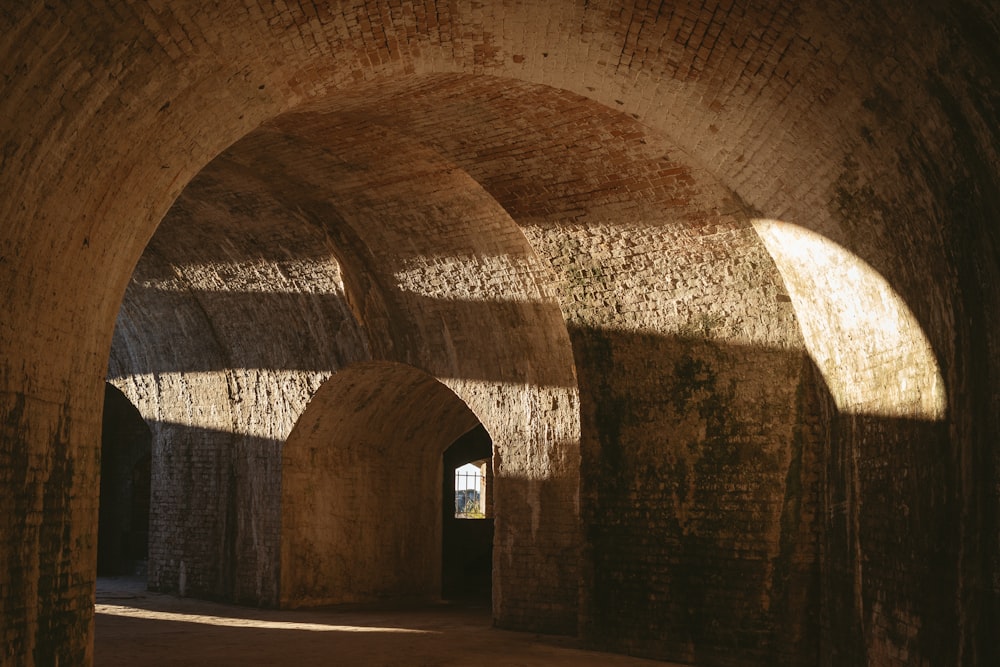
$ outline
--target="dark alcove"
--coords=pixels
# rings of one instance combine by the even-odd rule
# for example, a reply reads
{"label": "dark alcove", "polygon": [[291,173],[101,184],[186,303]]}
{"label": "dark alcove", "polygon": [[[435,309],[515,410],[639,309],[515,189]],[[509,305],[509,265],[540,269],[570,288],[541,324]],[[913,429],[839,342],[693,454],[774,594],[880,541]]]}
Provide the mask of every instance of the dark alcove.
{"label": "dark alcove", "polygon": [[106,384],[102,432],[100,502],[98,538],[98,575],[105,576],[143,574],[148,552],[151,470],[151,432],[139,412],[119,390],[111,384]]}
{"label": "dark alcove", "polygon": [[[490,601],[492,580],[492,550],[494,525],[492,507],[492,440],[484,427],[479,425],[456,440],[443,455],[442,506],[442,598],[456,600]],[[464,472],[459,469],[468,464],[473,464],[479,472]]]}

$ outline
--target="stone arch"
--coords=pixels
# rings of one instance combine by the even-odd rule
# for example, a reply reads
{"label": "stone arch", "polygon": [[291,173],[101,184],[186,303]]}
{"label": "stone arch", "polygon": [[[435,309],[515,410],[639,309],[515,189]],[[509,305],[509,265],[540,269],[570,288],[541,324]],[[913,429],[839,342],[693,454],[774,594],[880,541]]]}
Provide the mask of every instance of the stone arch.
{"label": "stone arch", "polygon": [[441,528],[440,497],[441,455],[453,441],[479,424],[477,417],[455,393],[426,373],[400,363],[370,362],[350,366],[329,379],[314,396],[285,443],[282,459],[281,605],[288,607],[387,600],[436,599],[440,593]]}
{"label": "stone arch", "polygon": [[[560,561],[561,575],[545,584],[524,578],[524,570],[549,572],[553,555],[571,559],[565,533],[576,534],[578,518],[567,510],[566,493],[574,494],[577,470],[563,468],[547,458],[556,443],[545,443],[549,450],[533,457],[521,443],[530,430],[549,434],[566,428],[538,409],[558,399],[533,387],[501,387],[486,394],[463,385],[450,386],[415,368],[394,362],[368,362],[353,365],[332,376],[317,392],[285,443],[282,465],[281,605],[294,606],[409,598],[436,599],[441,593],[441,498],[442,454],[462,435],[482,424],[494,440],[494,512],[500,537],[494,552],[494,613],[499,622],[531,623],[566,632],[576,620],[577,570],[573,562]],[[528,423],[511,417],[511,405],[520,405],[536,415]]]}

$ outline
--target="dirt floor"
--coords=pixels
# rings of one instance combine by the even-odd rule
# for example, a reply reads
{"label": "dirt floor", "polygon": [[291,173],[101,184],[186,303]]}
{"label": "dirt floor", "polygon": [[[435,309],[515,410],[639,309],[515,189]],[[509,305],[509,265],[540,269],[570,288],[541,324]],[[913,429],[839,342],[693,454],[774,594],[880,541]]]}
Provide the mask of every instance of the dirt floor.
{"label": "dirt floor", "polygon": [[264,610],[176,597],[147,591],[141,579],[100,578],[97,587],[95,664],[99,667],[118,666],[277,665],[299,667],[318,665],[416,666],[460,665],[466,666],[533,666],[537,665],[612,666],[652,665],[670,667],[665,663],[576,649],[574,639],[498,630],[492,627],[489,610],[484,606],[446,604],[410,609],[384,609]]}

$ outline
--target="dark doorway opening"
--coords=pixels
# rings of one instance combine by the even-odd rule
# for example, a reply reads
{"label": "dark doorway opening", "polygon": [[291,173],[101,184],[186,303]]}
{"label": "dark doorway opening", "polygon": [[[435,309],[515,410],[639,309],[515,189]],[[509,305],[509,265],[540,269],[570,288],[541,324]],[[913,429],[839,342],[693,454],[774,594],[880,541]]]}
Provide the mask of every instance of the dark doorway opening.
{"label": "dark doorway opening", "polygon": [[101,469],[97,572],[99,576],[144,575],[148,556],[151,473],[151,432],[140,413],[116,387],[106,383],[102,428]]}
{"label": "dark doorway opening", "polygon": [[443,454],[442,507],[442,595],[443,599],[489,602],[492,591],[492,560],[494,525],[492,506],[492,440],[484,427],[479,425],[456,440]]}

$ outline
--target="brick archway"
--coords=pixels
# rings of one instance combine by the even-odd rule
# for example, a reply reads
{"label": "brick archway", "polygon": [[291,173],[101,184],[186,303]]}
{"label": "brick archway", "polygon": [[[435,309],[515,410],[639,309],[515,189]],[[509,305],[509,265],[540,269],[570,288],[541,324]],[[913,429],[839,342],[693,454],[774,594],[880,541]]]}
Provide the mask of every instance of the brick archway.
{"label": "brick archway", "polygon": [[[747,646],[747,657],[808,655],[809,633],[785,642],[770,610],[788,615],[812,595],[827,594],[812,628],[847,661],[997,662],[988,630],[996,626],[997,515],[1000,294],[995,215],[998,205],[996,78],[1000,19],[994,3],[976,0],[940,7],[848,2],[630,5],[612,2],[369,3],[215,6],[181,0],[169,3],[18,3],[0,12],[0,49],[6,65],[0,99],[0,408],[2,472],[0,642],[17,661],[87,663],[91,660],[101,391],[116,316],[137,260],[174,200],[206,164],[261,127],[257,140],[288,136],[287,153],[334,154],[320,142],[299,141],[317,101],[369,96],[379,104],[354,106],[368,131],[418,144],[458,170],[436,172],[472,200],[506,212],[544,278],[489,309],[511,315],[509,350],[534,340],[530,363],[512,366],[504,353],[448,373],[454,354],[425,354],[421,342],[476,346],[475,331],[452,326],[476,318],[476,308],[434,284],[478,294],[475,276],[503,266],[490,252],[462,254],[459,282],[451,282],[456,250],[394,265],[376,285],[352,268],[351,307],[376,332],[393,320],[398,330],[370,340],[379,357],[418,366],[488,406],[512,383],[542,388],[502,413],[514,415],[579,400],[581,419],[569,432],[533,433],[507,465],[523,485],[525,530],[538,503],[562,502],[599,533],[628,518],[630,535],[647,538],[649,523],[629,493],[651,484],[674,509],[651,544],[604,556],[627,564],[581,598],[596,626],[639,601],[650,611],[595,640],[604,647],[685,658],[717,656]],[[831,417],[797,348],[795,323],[771,317],[787,310],[778,279],[746,235],[750,218],[784,220],[824,236],[870,265],[908,305],[942,371],[949,421]],[[822,478],[819,574],[799,555],[796,471],[802,432],[823,441]],[[733,634],[708,622],[715,609],[732,609],[733,589],[715,575],[746,564],[754,586],[745,603],[759,614]],[[580,502],[532,475],[535,458],[572,470],[577,432],[584,471]],[[713,504],[710,488],[741,493],[758,463],[768,472],[749,486],[770,492],[762,503]],[[662,147],[672,156],[658,200],[632,177],[647,176]],[[258,370],[198,383],[213,400]],[[507,598],[510,626],[532,626],[530,601]],[[400,102],[449,102],[453,115],[408,114]],[[470,92],[489,77],[475,102],[442,99],[428,84]],[[725,533],[748,504],[754,530]],[[666,591],[618,585],[650,574]],[[529,109],[519,85],[548,87]],[[285,417],[256,445],[277,448]],[[679,440],[654,436],[665,422],[678,425]],[[685,224],[670,228],[655,214],[668,211]],[[403,234],[380,247],[403,250],[410,240]],[[556,350],[557,362],[538,371],[545,350]],[[509,417],[512,435],[533,420]],[[761,340],[779,343],[776,354],[762,353]],[[609,109],[617,121],[591,124]]]}
{"label": "brick archway", "polygon": [[403,364],[372,362],[351,366],[333,376],[315,395],[285,443],[282,459],[281,605],[289,607],[392,600],[437,599],[440,593],[441,531],[440,496],[441,455],[452,442],[480,422],[458,395],[427,374]]}

